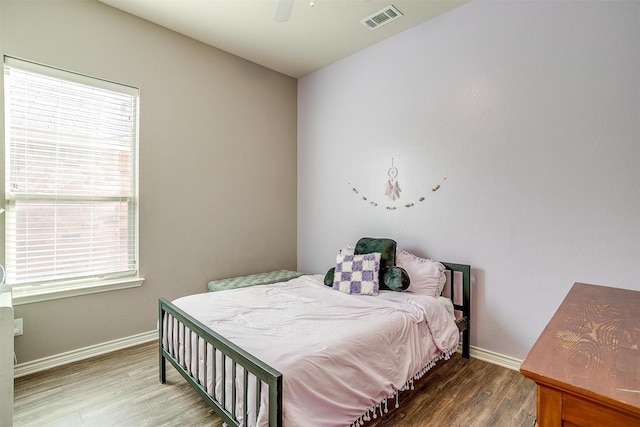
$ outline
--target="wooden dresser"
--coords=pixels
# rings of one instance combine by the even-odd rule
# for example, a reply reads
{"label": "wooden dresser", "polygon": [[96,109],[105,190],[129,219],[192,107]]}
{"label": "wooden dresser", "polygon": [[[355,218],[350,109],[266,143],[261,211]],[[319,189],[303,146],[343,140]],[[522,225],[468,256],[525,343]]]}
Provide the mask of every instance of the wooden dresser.
{"label": "wooden dresser", "polygon": [[587,426],[640,426],[640,292],[579,283],[575,283],[521,365],[520,372],[537,383],[537,421],[539,427]]}

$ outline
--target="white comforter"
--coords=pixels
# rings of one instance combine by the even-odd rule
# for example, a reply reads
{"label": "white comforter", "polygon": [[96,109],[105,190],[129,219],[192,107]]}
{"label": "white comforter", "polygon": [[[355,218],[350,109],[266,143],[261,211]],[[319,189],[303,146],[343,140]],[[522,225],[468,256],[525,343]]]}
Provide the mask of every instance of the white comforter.
{"label": "white comforter", "polygon": [[[308,275],[287,282],[188,296],[175,300],[175,304],[215,331],[281,372],[283,376],[283,422],[286,427],[311,426],[324,427],[349,426],[366,412],[404,387],[406,383],[435,361],[450,354],[458,345],[459,332],[445,306],[435,298],[412,293],[383,291],[376,297],[345,294],[325,286],[321,275]],[[266,414],[260,413],[258,425],[266,425]]]}

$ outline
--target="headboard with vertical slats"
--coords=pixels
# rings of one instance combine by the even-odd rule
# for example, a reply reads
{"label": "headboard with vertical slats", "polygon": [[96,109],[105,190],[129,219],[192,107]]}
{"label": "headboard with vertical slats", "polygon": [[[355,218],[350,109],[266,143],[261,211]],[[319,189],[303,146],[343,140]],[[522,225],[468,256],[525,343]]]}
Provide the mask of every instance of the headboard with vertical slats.
{"label": "headboard with vertical slats", "polygon": [[462,356],[466,358],[470,358],[470,335],[471,313],[471,268],[469,265],[441,262],[446,268],[445,274],[447,278],[446,284],[442,295],[451,299],[453,303],[456,316],[456,323],[462,334]]}

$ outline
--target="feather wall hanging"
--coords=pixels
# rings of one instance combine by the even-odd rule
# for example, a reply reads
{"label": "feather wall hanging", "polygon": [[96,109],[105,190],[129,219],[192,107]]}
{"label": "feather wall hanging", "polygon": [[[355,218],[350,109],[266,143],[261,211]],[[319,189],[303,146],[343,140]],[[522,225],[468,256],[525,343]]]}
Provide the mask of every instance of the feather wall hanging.
{"label": "feather wall hanging", "polygon": [[398,169],[394,166],[392,158],[392,165],[388,172],[388,176],[389,178],[386,184],[385,189],[385,194],[392,202],[400,198],[400,194],[401,190],[398,183]]}

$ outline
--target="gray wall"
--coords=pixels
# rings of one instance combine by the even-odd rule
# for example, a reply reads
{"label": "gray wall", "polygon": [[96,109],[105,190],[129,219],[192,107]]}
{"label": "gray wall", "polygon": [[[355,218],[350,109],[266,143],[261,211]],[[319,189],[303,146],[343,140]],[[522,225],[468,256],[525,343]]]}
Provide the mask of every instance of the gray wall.
{"label": "gray wall", "polygon": [[[399,246],[436,259],[472,264],[474,274],[472,344],[482,349],[522,360],[574,282],[579,281],[640,290],[640,9],[639,1],[595,2],[555,1],[474,1],[300,79],[298,93],[298,268],[304,270],[324,272],[333,265],[337,249],[364,236],[396,238]],[[402,192],[396,210],[387,210],[383,187],[393,158]],[[374,208],[362,200],[362,195],[380,204]],[[430,192],[446,176],[439,192]]]}
{"label": "gray wall", "polygon": [[24,318],[24,335],[15,339],[18,363],[25,362],[156,329],[156,300],[161,296],[169,298],[205,291],[207,280],[280,268],[296,269],[296,80],[205,45],[95,1],[1,1],[1,53],[139,87],[141,95],[140,134],[140,267],[145,283],[138,288],[17,306],[15,316]]}

